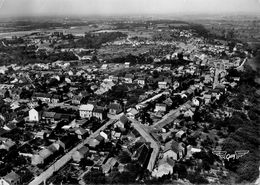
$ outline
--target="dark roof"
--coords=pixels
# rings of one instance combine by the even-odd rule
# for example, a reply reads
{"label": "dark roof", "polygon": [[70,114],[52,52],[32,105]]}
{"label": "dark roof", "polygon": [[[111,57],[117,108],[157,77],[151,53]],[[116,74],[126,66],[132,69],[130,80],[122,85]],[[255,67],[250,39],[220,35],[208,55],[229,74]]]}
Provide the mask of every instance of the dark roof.
{"label": "dark roof", "polygon": [[45,112],[47,111],[43,112],[43,113],[42,117],[49,118],[54,118],[56,113],[54,112]]}
{"label": "dark roof", "polygon": [[120,104],[116,103],[112,103],[109,105],[109,109],[121,110],[122,108],[122,106]]}
{"label": "dark roof", "polygon": [[0,136],[1,136],[6,133],[8,132],[8,131],[2,128],[0,128]]}
{"label": "dark roof", "polygon": [[34,92],[33,97],[40,97],[47,98],[51,98],[52,95],[51,94],[43,93],[35,93]]}
{"label": "dark roof", "polygon": [[102,113],[104,113],[105,109],[104,107],[99,106],[95,106],[93,112]]}
{"label": "dark roof", "polygon": [[119,120],[121,121],[119,122],[123,122],[121,123],[126,124],[128,121],[128,117],[127,119],[126,115],[122,115]]}
{"label": "dark roof", "polygon": [[143,143],[136,151],[133,156],[134,159],[137,160],[140,165],[143,166],[145,163],[149,154],[150,148],[146,143]]}
{"label": "dark roof", "polygon": [[82,154],[83,155],[87,154],[89,150],[89,148],[85,146],[81,147],[79,150],[78,148],[78,152]]}
{"label": "dark roof", "polygon": [[125,78],[129,78],[133,79],[134,77],[135,76],[131,74],[127,74],[126,73]]}
{"label": "dark roof", "polygon": [[59,95],[54,95],[53,94],[52,99],[61,99],[61,96]]}
{"label": "dark roof", "polygon": [[42,107],[40,106],[33,108],[38,112],[42,111]]}
{"label": "dark roof", "polygon": [[66,148],[68,148],[73,145],[78,141],[78,139],[76,135],[68,135],[63,137],[59,140],[63,143],[64,143]]}
{"label": "dark roof", "polygon": [[80,101],[84,98],[83,97],[79,96],[74,96],[73,95],[72,100],[76,100]]}

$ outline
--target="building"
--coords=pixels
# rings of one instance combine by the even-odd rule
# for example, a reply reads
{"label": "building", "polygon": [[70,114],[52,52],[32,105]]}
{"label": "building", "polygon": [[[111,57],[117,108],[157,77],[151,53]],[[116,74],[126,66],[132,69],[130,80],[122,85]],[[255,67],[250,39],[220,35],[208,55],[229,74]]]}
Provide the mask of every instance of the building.
{"label": "building", "polygon": [[164,175],[173,174],[173,169],[175,162],[171,159],[167,158],[163,158],[159,160],[158,163],[158,168],[156,169],[152,172],[152,176],[158,178],[163,176]]}
{"label": "building", "polygon": [[177,143],[177,142],[173,140],[168,142],[165,145],[163,152],[163,157],[165,158],[169,158],[173,160],[178,160],[182,158],[183,158],[186,153],[186,149],[183,143]]}
{"label": "building", "polygon": [[53,95],[51,99],[51,103],[56,104],[60,102],[61,100],[61,96],[57,95]]}
{"label": "building", "polygon": [[167,82],[161,81],[163,82],[158,82],[158,88],[161,89],[167,89]]}
{"label": "building", "polygon": [[155,107],[155,110],[153,111],[158,112],[166,112],[167,107],[166,104],[163,104],[157,103]]}
{"label": "building", "polygon": [[83,97],[81,96],[73,96],[72,99],[72,104],[76,105],[80,105],[82,103]]}
{"label": "building", "polygon": [[42,111],[41,107],[37,107],[32,109],[29,111],[29,121],[32,122],[39,122],[42,116]]}
{"label": "building", "polygon": [[122,107],[119,103],[115,102],[116,103],[111,103],[109,106],[109,114],[115,115],[118,114],[123,111]]}
{"label": "building", "polygon": [[140,78],[137,80],[137,84],[142,87],[145,85],[145,79],[144,78]]}
{"label": "building", "polygon": [[94,105],[90,104],[86,104],[88,105],[81,105],[79,109],[81,119],[82,118],[88,118],[92,117],[92,113],[94,108]]}
{"label": "building", "polygon": [[42,115],[42,120],[43,120],[47,123],[53,123],[54,122],[54,118],[56,113],[54,112],[48,112],[44,111]]}
{"label": "building", "polygon": [[126,115],[122,115],[119,119],[114,125],[114,126],[119,128],[124,129],[126,124],[128,123],[128,117],[127,119]]}
{"label": "building", "polygon": [[110,172],[117,163],[117,160],[113,157],[112,157],[108,159],[106,163],[102,165],[102,170],[104,174],[106,174]]}
{"label": "building", "polygon": [[8,173],[8,174],[0,179],[0,184],[3,185],[19,185],[21,181],[21,180],[20,176],[16,173],[12,171],[13,172]]}
{"label": "building", "polygon": [[40,100],[45,103],[50,103],[51,101],[51,96],[52,98],[51,94],[40,93],[36,93],[33,95],[33,99],[34,98],[38,100]]}
{"label": "building", "polygon": [[137,116],[139,112],[134,108],[131,108],[127,110],[127,112],[126,116],[131,119],[135,119]]}
{"label": "building", "polygon": [[78,162],[82,161],[80,160],[84,158],[85,158],[89,151],[89,148],[85,146],[82,147],[73,153],[72,157],[73,161]]}
{"label": "building", "polygon": [[101,120],[107,119],[106,118],[106,111],[104,107],[99,106],[95,106],[93,111],[93,115],[92,116],[97,118]]}

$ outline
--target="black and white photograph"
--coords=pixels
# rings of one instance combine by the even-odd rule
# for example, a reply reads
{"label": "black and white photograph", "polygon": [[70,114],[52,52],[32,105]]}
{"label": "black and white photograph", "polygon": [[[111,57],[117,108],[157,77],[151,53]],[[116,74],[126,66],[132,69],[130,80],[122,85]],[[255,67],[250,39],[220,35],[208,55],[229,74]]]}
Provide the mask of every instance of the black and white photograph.
{"label": "black and white photograph", "polygon": [[114,185],[124,184],[139,185],[196,185],[200,184],[229,185],[260,185],[260,0],[0,0],[0,185],[87,185],[91,184]]}

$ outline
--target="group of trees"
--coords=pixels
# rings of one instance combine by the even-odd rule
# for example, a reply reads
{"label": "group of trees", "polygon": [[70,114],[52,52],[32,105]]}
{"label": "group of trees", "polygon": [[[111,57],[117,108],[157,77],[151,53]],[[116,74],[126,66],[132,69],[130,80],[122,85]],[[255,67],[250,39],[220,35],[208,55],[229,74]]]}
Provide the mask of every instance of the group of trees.
{"label": "group of trees", "polygon": [[105,43],[114,41],[119,38],[126,37],[127,35],[121,32],[113,32],[109,33],[105,32],[105,33],[94,34],[88,33],[85,34],[85,37],[75,40],[70,40],[68,44],[65,44],[59,47],[76,48],[82,48],[95,49],[99,48]]}

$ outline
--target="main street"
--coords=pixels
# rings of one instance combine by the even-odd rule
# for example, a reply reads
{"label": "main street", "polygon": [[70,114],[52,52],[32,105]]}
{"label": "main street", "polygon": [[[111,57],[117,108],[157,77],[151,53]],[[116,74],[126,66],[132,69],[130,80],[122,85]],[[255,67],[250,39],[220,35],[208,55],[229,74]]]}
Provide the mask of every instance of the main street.
{"label": "main street", "polygon": [[181,105],[176,109],[172,110],[167,114],[160,120],[153,125],[154,128],[160,129],[164,127],[166,125],[170,123],[176,119],[177,119],[177,118],[180,114],[181,109],[190,103],[190,101],[187,101],[187,102],[182,105]]}
{"label": "main street", "polygon": [[105,129],[107,127],[112,124],[119,118],[121,114],[119,115],[118,115],[113,119],[110,120],[100,128],[92,134],[86,139],[84,140],[71,150],[67,153],[61,158],[59,159],[52,165],[46,170],[32,180],[29,184],[30,185],[38,185],[42,183],[43,182],[45,183],[47,179],[51,177],[55,171],[57,171],[67,163],[71,158],[74,152],[75,152],[82,147],[92,139],[97,137],[101,131]]}
{"label": "main street", "polygon": [[157,142],[153,139],[149,133],[147,133],[143,127],[143,125],[141,125],[141,123],[134,119],[130,119],[131,122],[132,120],[132,125],[140,134],[147,142],[151,143],[151,148],[153,148],[153,151],[150,158],[147,168],[150,172],[153,170],[157,157],[159,153],[159,146]]}

